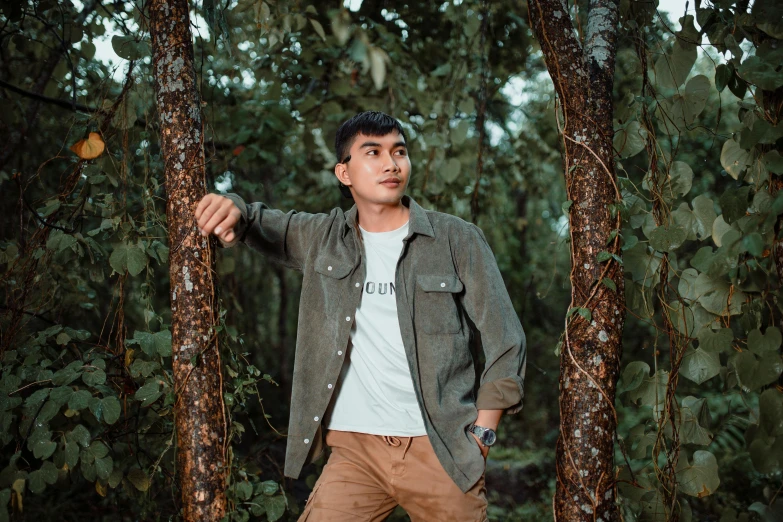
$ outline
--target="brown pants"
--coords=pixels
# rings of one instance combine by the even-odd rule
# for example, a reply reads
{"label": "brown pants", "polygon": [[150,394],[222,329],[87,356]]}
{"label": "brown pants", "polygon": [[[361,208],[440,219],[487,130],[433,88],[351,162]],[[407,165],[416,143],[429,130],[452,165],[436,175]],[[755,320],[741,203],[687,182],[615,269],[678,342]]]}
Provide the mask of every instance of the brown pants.
{"label": "brown pants", "polygon": [[393,437],[329,430],[326,435],[326,442],[332,452],[307,502],[299,522],[372,522],[385,520],[399,504],[404,508],[413,522],[487,522],[487,503],[484,476],[467,493],[463,493],[445,471],[436,456],[427,436],[411,437]]}

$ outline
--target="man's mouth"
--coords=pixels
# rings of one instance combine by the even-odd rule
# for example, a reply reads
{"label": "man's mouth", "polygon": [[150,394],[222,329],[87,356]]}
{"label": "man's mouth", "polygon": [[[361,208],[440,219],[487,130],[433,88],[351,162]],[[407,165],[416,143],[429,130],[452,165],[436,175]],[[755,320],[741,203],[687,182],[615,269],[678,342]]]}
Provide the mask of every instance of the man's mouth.
{"label": "man's mouth", "polygon": [[396,178],[391,178],[384,180],[380,183],[383,185],[391,188],[395,188],[399,186],[401,184],[401,180]]}

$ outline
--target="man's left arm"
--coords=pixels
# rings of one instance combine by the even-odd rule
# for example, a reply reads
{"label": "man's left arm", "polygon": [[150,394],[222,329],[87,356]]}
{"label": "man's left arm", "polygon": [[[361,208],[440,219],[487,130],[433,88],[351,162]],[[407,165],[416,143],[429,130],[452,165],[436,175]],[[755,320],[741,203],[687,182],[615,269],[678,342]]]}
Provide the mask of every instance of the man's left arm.
{"label": "man's left arm", "polygon": [[[479,411],[476,424],[487,428],[496,429],[502,415],[516,413],[522,409],[523,387],[526,365],[526,339],[524,331],[512,304],[494,256],[481,230],[477,226],[470,224],[466,235],[459,243],[457,259],[459,275],[465,288],[461,301],[465,311],[480,333],[485,359],[484,369],[481,374],[476,406]],[[486,455],[487,448],[482,448]]]}

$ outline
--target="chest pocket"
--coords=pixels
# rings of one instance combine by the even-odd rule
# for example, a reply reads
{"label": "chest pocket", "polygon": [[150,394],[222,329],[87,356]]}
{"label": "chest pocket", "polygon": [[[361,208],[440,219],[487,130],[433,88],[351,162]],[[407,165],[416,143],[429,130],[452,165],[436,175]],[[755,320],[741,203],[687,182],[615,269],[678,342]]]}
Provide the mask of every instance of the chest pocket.
{"label": "chest pocket", "polygon": [[315,272],[336,279],[343,279],[351,272],[352,266],[348,263],[335,259],[329,256],[321,256],[316,259],[314,266]]}
{"label": "chest pocket", "polygon": [[416,328],[428,334],[454,334],[459,332],[461,328],[460,314],[457,306],[456,297],[463,289],[463,284],[456,275],[419,275],[416,280],[417,286],[415,300],[415,311]]}

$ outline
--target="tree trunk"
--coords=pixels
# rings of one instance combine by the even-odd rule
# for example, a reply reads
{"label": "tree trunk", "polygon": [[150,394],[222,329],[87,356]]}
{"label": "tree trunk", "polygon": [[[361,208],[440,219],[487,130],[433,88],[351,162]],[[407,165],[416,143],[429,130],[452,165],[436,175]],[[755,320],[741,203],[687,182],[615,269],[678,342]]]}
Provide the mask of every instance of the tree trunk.
{"label": "tree trunk", "polygon": [[[528,4],[531,25],[541,46],[558,97],[566,189],[571,205],[569,212],[572,265],[571,272],[572,296],[561,351],[560,400],[560,430],[556,454],[557,485],[554,503],[555,521],[611,522],[620,519],[615,504],[614,441],[617,421],[614,405],[617,378],[619,371],[625,308],[623,271],[620,262],[620,214],[616,207],[622,197],[616,184],[613,154],[612,92],[616,49],[616,31],[618,20],[617,0],[590,0],[584,46],[580,44],[570,18],[567,4],[561,0],[530,0]],[[602,250],[617,257],[597,257]]]}
{"label": "tree trunk", "polygon": [[195,206],[206,193],[202,124],[187,0],[152,0],[149,4],[155,90],[160,124],[160,140],[165,168],[170,255],[170,274],[172,321],[173,373],[177,396],[175,411],[177,446],[177,467],[181,489],[183,519],[187,521],[220,520],[226,513],[225,484],[226,477],[225,446],[227,442],[225,410],[222,398],[222,377],[217,338],[212,328],[217,319],[213,281],[214,257],[211,242],[199,234],[194,217]]}

